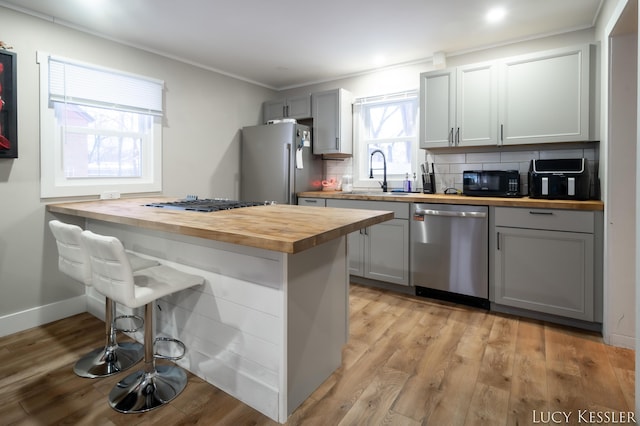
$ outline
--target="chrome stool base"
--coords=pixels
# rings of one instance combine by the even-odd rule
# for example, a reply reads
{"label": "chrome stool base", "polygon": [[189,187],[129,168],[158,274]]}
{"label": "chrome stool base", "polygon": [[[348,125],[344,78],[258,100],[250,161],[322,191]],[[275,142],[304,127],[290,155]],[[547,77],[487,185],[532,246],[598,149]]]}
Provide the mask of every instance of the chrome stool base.
{"label": "chrome stool base", "polygon": [[85,355],[76,362],[73,369],[75,374],[81,377],[88,378],[97,378],[110,376],[125,370],[140,362],[143,358],[144,354],[144,348],[142,344],[137,342],[122,342],[113,347],[109,348],[102,347],[96,349]]}
{"label": "chrome stool base", "polygon": [[112,408],[123,413],[140,413],[152,410],[165,404],[179,395],[186,386],[187,376],[184,370],[179,367],[171,365],[158,365],[153,372],[138,371],[129,375],[115,385],[109,395],[109,402]]}

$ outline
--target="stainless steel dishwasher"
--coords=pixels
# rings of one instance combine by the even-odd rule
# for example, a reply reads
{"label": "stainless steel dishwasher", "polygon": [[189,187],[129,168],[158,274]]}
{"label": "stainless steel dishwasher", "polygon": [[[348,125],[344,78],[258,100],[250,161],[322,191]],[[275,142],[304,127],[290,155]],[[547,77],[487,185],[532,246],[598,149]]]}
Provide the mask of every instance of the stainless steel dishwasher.
{"label": "stainless steel dishwasher", "polygon": [[479,206],[440,204],[413,204],[410,227],[411,255],[411,277],[417,295],[447,300],[487,308],[489,307],[488,294],[488,206]]}

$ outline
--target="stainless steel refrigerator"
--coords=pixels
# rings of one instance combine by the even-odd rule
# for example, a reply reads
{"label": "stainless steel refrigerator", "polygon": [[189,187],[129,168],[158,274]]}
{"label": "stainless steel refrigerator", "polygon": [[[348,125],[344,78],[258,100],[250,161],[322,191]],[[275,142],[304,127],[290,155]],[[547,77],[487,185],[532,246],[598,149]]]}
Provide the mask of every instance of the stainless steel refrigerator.
{"label": "stainless steel refrigerator", "polygon": [[244,201],[274,201],[280,204],[297,204],[296,193],[304,191],[322,190],[323,169],[321,158],[312,154],[311,131],[309,127],[292,122],[282,122],[270,124],[246,127],[242,128],[241,154],[240,199]]}

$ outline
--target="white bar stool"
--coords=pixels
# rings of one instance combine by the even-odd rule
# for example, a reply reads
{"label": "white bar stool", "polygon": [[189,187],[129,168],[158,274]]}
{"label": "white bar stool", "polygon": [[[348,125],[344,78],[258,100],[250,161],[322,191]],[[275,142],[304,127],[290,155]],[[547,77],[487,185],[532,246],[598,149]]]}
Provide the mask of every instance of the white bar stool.
{"label": "white bar stool", "polygon": [[[81,236],[83,247],[89,252],[92,274],[92,283],[96,290],[115,301],[131,308],[145,306],[144,369],[130,374],[114,386],[109,395],[109,401],[112,408],[122,413],[139,413],[148,411],[161,406],[175,398],[186,387],[187,375],[183,369],[175,365],[156,365],[155,358],[161,358],[175,360],[183,358],[185,349],[184,344],[176,339],[164,338],[155,339],[153,320],[153,302],[162,297],[204,283],[203,277],[185,273],[165,265],[161,265],[134,272],[132,269],[121,242],[115,237],[99,235],[85,230]],[[171,341],[181,346],[182,354],[176,357],[172,357],[154,354],[154,347],[156,340]]]}
{"label": "white bar stool", "polygon": [[[91,378],[106,377],[127,369],[139,362],[143,357],[143,345],[137,342],[117,342],[116,331],[131,332],[137,331],[142,325],[142,318],[132,315],[116,316],[116,304],[109,298],[105,298],[105,346],[95,349],[80,358],[74,366],[74,373],[80,377]],[[50,220],[49,226],[56,240],[59,257],[58,264],[60,271],[89,287],[91,283],[91,273],[88,253],[81,247],[81,238],[82,229],[78,226],[64,223],[58,220]],[[126,253],[133,269],[137,270],[159,265],[157,261],[140,257],[130,253]],[[125,329],[117,329],[117,320],[132,319],[141,323],[137,327]]]}

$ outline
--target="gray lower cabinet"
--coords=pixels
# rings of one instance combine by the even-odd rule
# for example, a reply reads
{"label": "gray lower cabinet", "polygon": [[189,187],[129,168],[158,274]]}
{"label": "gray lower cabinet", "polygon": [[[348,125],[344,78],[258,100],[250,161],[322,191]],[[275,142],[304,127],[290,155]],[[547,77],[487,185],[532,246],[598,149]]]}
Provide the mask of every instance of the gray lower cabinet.
{"label": "gray lower cabinet", "polygon": [[349,274],[354,276],[365,277],[365,263],[364,258],[366,229],[355,232],[348,235],[348,256],[349,260],[348,264],[349,268]]}
{"label": "gray lower cabinet", "polygon": [[326,199],[307,197],[299,197],[298,200],[298,205],[325,207],[326,205]]}
{"label": "gray lower cabinet", "polygon": [[348,238],[349,260],[349,271],[351,275],[367,278],[390,283],[409,286],[409,203],[326,199],[326,206],[331,207],[394,211],[395,218],[391,220],[349,234]]}
{"label": "gray lower cabinet", "polygon": [[596,269],[595,226],[595,212],[543,209],[494,207],[492,214],[492,252],[491,260],[493,267],[490,292],[490,300],[496,304],[586,321],[594,321],[596,310],[595,273]]}

